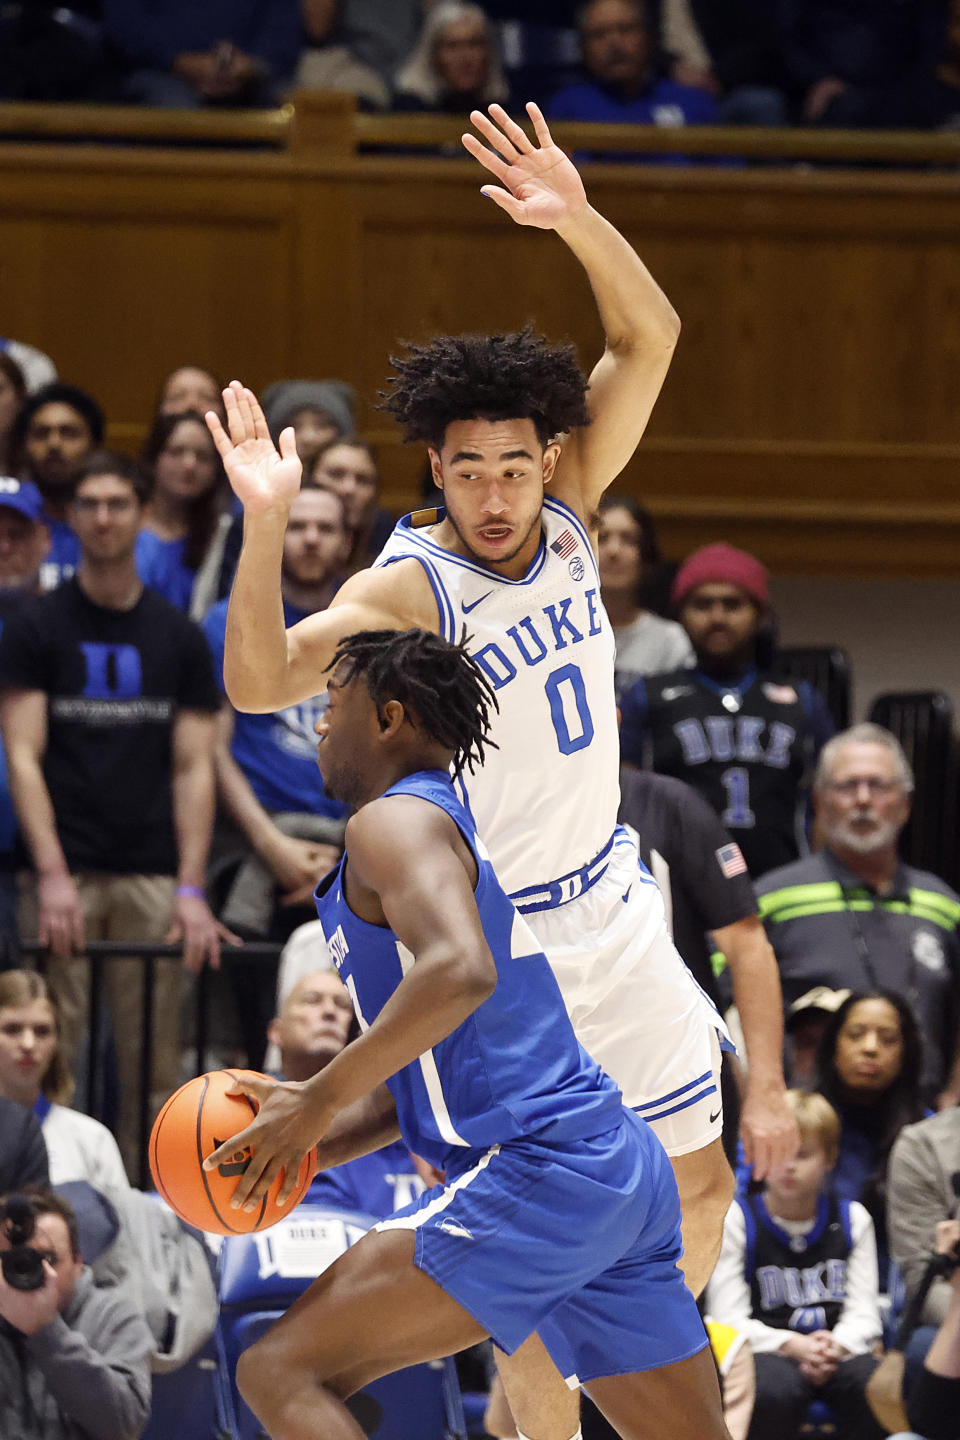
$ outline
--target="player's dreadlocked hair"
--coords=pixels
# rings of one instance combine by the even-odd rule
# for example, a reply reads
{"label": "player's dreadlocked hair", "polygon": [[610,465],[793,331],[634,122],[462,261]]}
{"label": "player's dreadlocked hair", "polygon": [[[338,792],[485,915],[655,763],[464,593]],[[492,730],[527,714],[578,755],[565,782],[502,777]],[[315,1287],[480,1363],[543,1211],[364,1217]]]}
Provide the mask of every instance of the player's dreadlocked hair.
{"label": "player's dreadlocked hair", "polygon": [[433,739],[453,751],[454,775],[483,764],[485,747],[499,748],[489,737],[490,709],[499,707],[490,682],[465,647],[466,631],[456,645],[431,632],[416,629],[405,631],[386,630],[358,632],[342,640],[327,670],[346,660],[348,667],[345,682],[362,673],[382,721],[384,704],[395,698],[415,716],[420,727]]}
{"label": "player's dreadlocked hair", "polygon": [[542,446],[561,433],[590,423],[586,402],[587,381],[572,345],[552,346],[528,326],[522,332],[509,334],[440,336],[421,346],[410,346],[404,356],[390,358],[396,373],[387,379],[388,389],[380,392],[380,408],[392,414],[402,427],[406,441],[421,441],[440,449],[448,425],[455,420],[481,419],[492,421],[531,418]]}

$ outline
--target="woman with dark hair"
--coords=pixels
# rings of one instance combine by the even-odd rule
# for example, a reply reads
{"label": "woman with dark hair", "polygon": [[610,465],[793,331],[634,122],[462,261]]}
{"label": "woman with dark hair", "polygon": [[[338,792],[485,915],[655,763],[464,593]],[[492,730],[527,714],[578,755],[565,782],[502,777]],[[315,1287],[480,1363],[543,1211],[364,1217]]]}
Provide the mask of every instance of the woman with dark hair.
{"label": "woman with dark hair", "polygon": [[114,1135],[96,1119],[68,1107],[75,1086],[61,1049],[61,1015],[58,1000],[45,978],[30,970],[0,971],[0,1096],[36,1113],[48,1154],[50,1179],[53,1185],[82,1179],[99,1189],[128,1189],[129,1183]]}
{"label": "woman with dark hair", "polygon": [[27,395],[26,381],[22,370],[15,360],[4,351],[0,349],[0,475],[9,474],[12,461],[12,435],[17,417]]}
{"label": "woman with dark hair", "polygon": [[652,516],[642,504],[629,495],[607,494],[599,504],[598,556],[601,580],[601,597],[614,630],[616,649],[616,678],[617,700],[639,677],[694,664],[693,648],[682,626],[653,612],[650,607],[663,564]]}
{"label": "woman with dark hair", "polygon": [[217,451],[203,418],[195,411],[156,415],[140,457],[154,477],[154,489],[137,543],[137,564],[142,581],[199,621],[217,598],[217,585],[226,537],[231,520],[228,510],[228,486]]}
{"label": "woman with dark hair", "polygon": [[222,417],[224,413],[222,394],[223,382],[216,373],[203,366],[192,364],[185,364],[177,367],[166,376],[160,387],[155,406],[155,412],[167,415],[194,411],[202,415],[210,409]]}
{"label": "woman with dark hair", "polygon": [[380,483],[376,452],[367,442],[355,437],[332,439],[320,447],[310,473],[309,483],[333,490],[342,500],[346,522],[351,535],[351,545],[345,568],[349,574],[368,567],[381,551],[392,533],[396,517],[379,505]]}
{"label": "woman with dark hair", "polygon": [[862,1201],[874,1220],[881,1260],[881,1281],[885,1274],[886,1248],[886,1173],[890,1150],[902,1127],[922,1119],[928,1113],[920,1096],[921,1038],[913,1012],[905,998],[893,990],[879,988],[853,991],[826,1024],[819,1046],[813,1087],[835,1107],[842,1125],[839,1155],[832,1180],[839,1197]]}

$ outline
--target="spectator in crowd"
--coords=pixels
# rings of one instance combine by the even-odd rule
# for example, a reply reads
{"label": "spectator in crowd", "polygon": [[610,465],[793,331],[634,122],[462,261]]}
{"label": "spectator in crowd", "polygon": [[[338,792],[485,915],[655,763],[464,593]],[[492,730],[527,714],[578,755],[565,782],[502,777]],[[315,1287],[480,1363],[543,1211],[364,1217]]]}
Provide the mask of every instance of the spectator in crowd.
{"label": "spectator in crowd", "polygon": [[651,0],[651,13],[657,15],[660,46],[668,62],[670,78],[680,84],[696,87],[717,98],[717,120],[722,124],[746,123],[773,126],[783,125],[787,120],[786,98],[781,87],[780,43],[774,7],[766,0],[725,0],[721,6],[710,0]]}
{"label": "spectator in crowd", "polygon": [[753,878],[796,858],[805,842],[806,778],[819,749],[833,728],[823,702],[806,682],[786,683],[763,664],[763,627],[769,612],[768,576],[755,556],[718,543],[694,552],[677,571],[671,597],[695,652],[696,666],[640,680],[622,698],[621,752],[624,762],[687,780],[711,804],[741,849]]}
{"label": "spectator in crowd", "polygon": [[387,5],[381,0],[302,0],[304,29],[308,43],[297,70],[296,83],[299,88],[354,92],[367,106],[384,110],[390,105],[392,80],[396,70],[415,45],[424,13],[429,11],[435,0],[391,0]]}
{"label": "spectator in crowd", "polygon": [[48,1160],[40,1124],[36,1116],[17,1103],[0,1095],[0,1193],[36,1185],[49,1184]]}
{"label": "spectator in crowd", "polygon": [[199,412],[158,413],[142,447],[141,460],[153,476],[153,484],[136,547],[136,563],[142,581],[199,622],[216,599],[227,534],[230,528],[229,490],[222,464],[207,426]]}
{"label": "spectator in crowd", "polygon": [[922,1044],[916,1021],[904,998],[892,990],[859,991],[851,992],[829,1021],[820,1042],[812,1088],[830,1100],[842,1123],[839,1152],[833,1175],[833,1188],[840,1198],[860,1200],[872,1216],[877,1239],[882,1288],[886,1289],[888,1264],[886,1210],[887,1170],[891,1149],[903,1126],[919,1121],[927,1113],[920,1096]]}
{"label": "spectator in crowd", "polygon": [[785,1038],[785,1072],[791,1088],[814,1089],[818,1053],[823,1034],[832,1017],[850,994],[849,989],[833,990],[826,986],[816,986],[789,1005],[784,1022]]}
{"label": "spectator in crowd", "polygon": [[915,1431],[926,1440],[957,1440],[960,1435],[960,1220],[954,1219],[938,1223],[936,1234],[936,1252],[952,1262],[948,1273],[951,1295],[944,1318],[936,1332],[919,1373],[906,1395],[908,1417]]}
{"label": "spectator in crowd", "polygon": [[278,382],[266,388],[262,397],[263,411],[272,437],[276,443],[282,430],[291,426],[294,430],[298,455],[306,471],[313,465],[322,446],[335,439],[352,437],[355,429],[355,410],[356,396],[352,387],[338,380],[294,380]]}
{"label": "spectator in crowd", "polygon": [[662,561],[652,518],[644,506],[630,496],[607,493],[599,504],[598,555],[603,603],[614,630],[616,649],[615,681],[618,700],[640,677],[693,665],[695,656],[684,627],[649,610],[649,590]]}
{"label": "spectator in crowd", "polygon": [[[55,591],[30,601],[8,618],[0,642],[0,715],[15,806],[35,874],[23,893],[22,933],[50,947],[50,973],[63,1005],[63,1044],[69,1065],[75,1063],[87,1006],[87,967],[77,961],[87,938],[154,942],[182,940],[186,968],[219,963],[219,930],[202,891],[213,813],[213,729],[219,699],[203,633],[170,604],[143,586],[136,572],[134,548],[147,490],[141,471],[125,457],[102,452],[86,462],[69,513],[82,549],[78,574]],[[142,1005],[139,962],[118,958],[105,966],[120,1084],[119,1140],[128,1168],[136,1168]],[[180,969],[175,959],[156,960],[154,1080],[157,1104],[178,1084]]]}
{"label": "spectator in crowd", "polygon": [[55,1184],[83,1179],[100,1190],[125,1189],[129,1184],[117,1144],[109,1129],[92,1117],[69,1108],[75,1084],[61,1047],[62,1022],[57,998],[45,979],[33,970],[0,970],[0,1094],[34,1111],[39,1119],[48,1156],[50,1179]]}
{"label": "spectator in crowd", "polygon": [[[42,496],[32,482],[0,476],[0,633],[7,617],[32,596],[40,593],[40,572],[50,544],[49,531],[44,521]],[[18,860],[18,827],[9,785],[5,754],[0,744],[0,940],[7,943],[7,964],[16,950],[18,939],[15,876]]]}
{"label": "spectator in crowd", "polygon": [[50,549],[41,572],[42,589],[50,590],[75,572],[80,556],[78,540],[67,520],[67,512],[81,468],[96,447],[102,444],[105,428],[104,415],[96,401],[84,391],[72,385],[55,382],[34,393],[20,409],[14,433],[14,461],[22,478],[33,480],[42,495],[50,533]]}
{"label": "spectator in crowd", "polygon": [[916,74],[933,72],[942,47],[943,0],[901,0],[896,4],[878,5],[868,0],[778,0],[783,60],[788,80],[795,94],[803,122],[830,127],[860,127],[891,122],[890,99]]}
{"label": "spectator in crowd", "polygon": [[18,414],[27,397],[26,381],[21,368],[9,353],[0,350],[0,475],[7,475],[12,468],[12,437]]}
{"label": "spectator in crowd", "polygon": [[554,120],[593,121],[674,126],[709,124],[716,121],[716,101],[706,91],[665,78],[657,69],[656,40],[649,27],[643,0],[590,0],[579,13],[579,28],[585,77],[584,81],[561,89],[548,104],[548,117]]}
{"label": "spectator in crowd", "polygon": [[[908,1302],[918,1290],[934,1248],[938,1224],[960,1217],[960,1108],[953,1107],[902,1129],[893,1146],[888,1167],[888,1225],[890,1250],[904,1280]],[[915,1330],[907,1349],[907,1385],[932,1343],[937,1328],[943,1325],[954,1302],[952,1286],[946,1277],[935,1278],[924,1300],[920,1316],[920,1328]]]}
{"label": "spectator in crowd", "polygon": [[[315,726],[323,707],[319,698],[270,715],[236,712],[224,695],[219,718],[215,757],[218,792],[223,809],[236,828],[239,844],[224,847],[237,871],[221,908],[221,919],[246,939],[285,938],[298,920],[297,906],[310,905],[314,887],[340,856],[347,809],[327,796],[317,767]],[[327,607],[341,582],[349,539],[342,501],[326,489],[306,488],[293,501],[283,547],[281,582],[285,620],[288,627]],[[248,968],[238,978],[236,997],[247,1055],[256,1054],[273,1007],[276,967],[252,981]],[[222,681],[228,601],[221,601],[211,611],[204,624],[218,679]],[[274,920],[277,900],[286,908],[288,923],[278,928]]]}
{"label": "spectator in crowd", "polygon": [[169,373],[161,384],[155,407],[155,414],[178,415],[190,411],[203,415],[211,410],[223,416],[222,381],[214,372],[202,366],[187,364],[178,367]]}
{"label": "spectator in crowd", "polygon": [[365,441],[353,439],[328,441],[319,451],[309,474],[313,484],[331,489],[339,495],[344,505],[346,522],[351,539],[345,567],[350,573],[367,567],[379,554],[393,530],[395,522],[393,515],[379,505],[380,484],[376,453]]}
{"label": "spectator in crowd", "polygon": [[960,1002],[960,898],[938,877],[900,862],[896,843],[909,814],[913,780],[909,764],[893,734],[874,724],[860,724],[834,737],[822,750],[814,782],[814,807],[824,848],[811,856],[767,874],[758,886],[760,909],[778,961],[785,1002],[789,1004],[813,985],[853,989],[883,987],[907,999],[923,1036],[923,1096],[943,1107],[960,1100],[960,1055],[957,1044]]}
{"label": "spectator in crowd", "polygon": [[200,6],[192,0],[103,0],[103,22],[106,35],[119,52],[128,68],[125,84],[126,97],[136,103],[162,107],[193,108],[204,106],[267,106],[278,102],[279,88],[292,77],[301,44],[299,0],[205,0]]}
{"label": "spectator in crowd", "polygon": [[[269,1040],[279,1048],[281,1076],[287,1080],[308,1081],[331,1061],[357,1032],[351,998],[333,966],[298,979],[268,1029]],[[305,1197],[308,1203],[365,1213],[382,1219],[419,1197],[425,1187],[422,1177],[405,1146],[398,1140],[380,1149],[342,1164],[320,1170]]]}
{"label": "spectator in crowd", "polygon": [[710,948],[729,966],[744,1039],[746,1078],[742,1108],[728,1059],[723,1068],[724,1142],[731,1164],[735,1162],[738,1134],[759,1177],[766,1174],[771,1164],[784,1158],[796,1141],[796,1126],[786,1105],[782,1063],[782,1009],[776,963],[759,920],[754,892],[742,855],[707,803],[689,786],[669,777],[624,768],[621,772],[621,800],[619,820],[637,832],[640,856],[659,884],[664,899],[668,928],[679,952],[701,986],[719,1008],[720,1001]]}
{"label": "spectator in crowd", "polygon": [[394,109],[467,114],[473,108],[485,109],[492,102],[509,104],[509,90],[503,70],[493,29],[481,5],[458,0],[441,0],[427,13],[416,47],[396,73]]}
{"label": "spectator in crowd", "polygon": [[0,354],[6,354],[17,364],[24,377],[28,394],[32,394],[58,379],[57,369],[49,356],[35,347],[24,342],[0,336]]}
{"label": "spectator in crowd", "polygon": [[149,1417],[151,1393],[150,1362],[153,1341],[145,1321],[115,1289],[98,1289],[81,1256],[76,1218],[69,1203],[51,1190],[33,1189],[21,1198],[8,1195],[0,1205],[0,1250],[9,1250],[10,1221],[25,1212],[36,1226],[27,1244],[43,1257],[44,1285],[36,1290],[16,1290],[0,1275],[0,1434],[23,1440],[137,1440]]}
{"label": "spectator in crowd", "polygon": [[801,1144],[796,1156],[770,1172],[763,1195],[735,1199],[726,1218],[721,1254],[706,1291],[709,1314],[746,1332],[755,1356],[756,1393],[748,1440],[778,1440],[798,1433],[811,1401],[821,1397],[837,1412],[837,1440],[879,1440],[886,1433],[873,1418],[865,1398],[865,1385],[879,1362],[871,1352],[881,1334],[874,1224],[859,1203],[840,1200],[830,1191],[829,1178],[837,1154],[841,1122],[823,1096],[790,1091],[790,1098],[800,1128]]}

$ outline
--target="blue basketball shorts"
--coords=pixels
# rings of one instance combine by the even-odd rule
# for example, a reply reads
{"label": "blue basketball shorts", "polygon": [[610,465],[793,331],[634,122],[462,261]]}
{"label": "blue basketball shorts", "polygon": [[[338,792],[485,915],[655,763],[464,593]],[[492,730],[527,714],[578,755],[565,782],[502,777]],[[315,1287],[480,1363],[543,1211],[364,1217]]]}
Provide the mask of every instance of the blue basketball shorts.
{"label": "blue basketball shorts", "polygon": [[549,1143],[533,1137],[465,1155],[466,1167],[378,1225],[377,1230],[410,1229],[416,1236],[415,1263],[481,1324],[499,1347],[510,1354],[536,1330],[557,1366],[571,1388],[602,1376],[648,1370],[688,1358],[707,1346],[703,1323],[676,1263],[681,1253],[679,1200],[670,1161],[649,1127],[624,1108],[620,1124],[598,1137]]}

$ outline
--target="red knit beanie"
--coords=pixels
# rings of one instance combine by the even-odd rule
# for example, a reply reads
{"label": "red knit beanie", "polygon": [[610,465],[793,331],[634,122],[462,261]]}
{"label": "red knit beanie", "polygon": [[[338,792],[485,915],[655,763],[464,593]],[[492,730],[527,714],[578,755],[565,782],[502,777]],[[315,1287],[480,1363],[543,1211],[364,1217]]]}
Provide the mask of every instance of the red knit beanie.
{"label": "red knit beanie", "polygon": [[725,543],[716,543],[701,548],[688,557],[677,572],[672,586],[671,597],[674,606],[679,610],[692,590],[705,583],[725,583],[737,586],[746,592],[762,611],[769,606],[768,572],[757,558]]}

